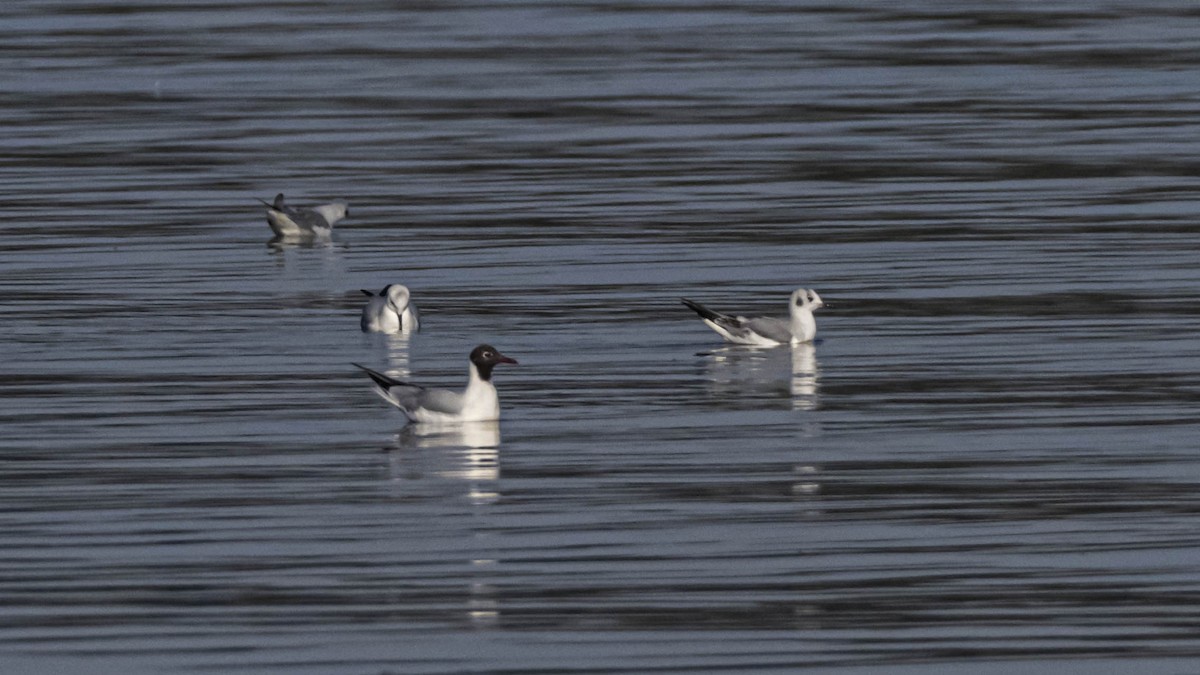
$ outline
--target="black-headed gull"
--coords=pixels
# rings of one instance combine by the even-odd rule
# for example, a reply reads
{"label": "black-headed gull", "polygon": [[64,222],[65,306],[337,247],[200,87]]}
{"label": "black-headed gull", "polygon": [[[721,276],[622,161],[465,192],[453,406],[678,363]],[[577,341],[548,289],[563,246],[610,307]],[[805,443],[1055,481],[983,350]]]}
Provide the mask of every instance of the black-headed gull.
{"label": "black-headed gull", "polygon": [[327,237],[331,234],[334,224],[348,216],[348,204],[342,201],[311,207],[294,207],[287,205],[283,193],[278,193],[273,203],[257,200],[268,207],[267,220],[272,230],[278,237],[285,238],[308,237]]}
{"label": "black-headed gull", "polygon": [[816,324],[813,312],[825,305],[815,290],[802,288],[792,292],[789,306],[790,320],[761,317],[749,318],[716,312],[686,298],[681,298],[682,302],[697,313],[707,325],[729,342],[737,344],[760,346],[794,345],[813,341],[816,334]]}
{"label": "black-headed gull", "polygon": [[360,324],[362,332],[409,333],[418,331],[420,327],[418,309],[412,304],[410,291],[406,286],[398,284],[387,285],[377,294],[365,289],[361,290],[369,299],[363,309]]}
{"label": "black-headed gull", "polygon": [[499,400],[496,388],[491,381],[492,369],[500,363],[517,364],[516,360],[502,354],[491,345],[481,344],[470,353],[469,380],[466,389],[460,392],[442,389],[431,389],[397,380],[356,363],[354,365],[366,372],[373,380],[375,393],[398,408],[412,421],[422,423],[473,422],[498,420],[500,413]]}

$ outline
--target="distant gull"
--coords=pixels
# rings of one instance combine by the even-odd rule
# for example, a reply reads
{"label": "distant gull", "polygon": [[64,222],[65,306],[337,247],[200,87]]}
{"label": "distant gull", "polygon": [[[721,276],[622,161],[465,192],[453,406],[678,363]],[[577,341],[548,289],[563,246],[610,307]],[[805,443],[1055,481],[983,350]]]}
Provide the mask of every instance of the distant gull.
{"label": "distant gull", "polygon": [[419,330],[419,314],[416,306],[412,304],[409,290],[405,285],[391,284],[386,286],[377,294],[365,289],[361,290],[369,299],[363,309],[360,325],[363,332],[401,333],[411,333]]}
{"label": "distant gull", "polygon": [[686,298],[681,298],[682,303],[695,311],[709,327],[730,343],[758,346],[776,346],[784,344],[798,344],[812,342],[816,334],[816,324],[813,311],[825,306],[815,290],[801,288],[792,293],[789,305],[790,321],[773,318],[749,318],[716,312]]}
{"label": "distant gull", "polygon": [[294,207],[287,205],[283,193],[278,193],[272,203],[268,203],[263,200],[257,200],[268,207],[267,219],[272,231],[280,238],[329,237],[334,224],[348,216],[348,204],[342,201],[311,207]]}
{"label": "distant gull", "polygon": [[497,390],[491,381],[492,369],[500,363],[517,364],[516,360],[502,354],[491,345],[481,344],[470,353],[469,380],[466,389],[460,392],[443,389],[431,389],[397,380],[356,363],[352,364],[365,371],[372,378],[375,392],[385,400],[398,408],[412,421],[421,423],[473,422],[499,420],[500,411]]}

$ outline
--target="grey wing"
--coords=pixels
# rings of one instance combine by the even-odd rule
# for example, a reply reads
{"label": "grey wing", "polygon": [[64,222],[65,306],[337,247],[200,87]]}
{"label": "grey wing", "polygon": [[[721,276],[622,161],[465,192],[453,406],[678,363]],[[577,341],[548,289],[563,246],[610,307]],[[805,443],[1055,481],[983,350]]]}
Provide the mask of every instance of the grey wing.
{"label": "grey wing", "polygon": [[357,367],[366,372],[372,381],[374,390],[378,395],[394,405],[404,410],[412,410],[416,408],[416,403],[425,391],[423,387],[407,383],[388,376],[356,363],[352,363]]}
{"label": "grey wing", "polygon": [[458,414],[462,412],[463,406],[463,394],[443,389],[426,389],[420,391],[416,398],[416,406],[435,412],[447,414]]}
{"label": "grey wing", "polygon": [[426,390],[418,385],[399,383],[385,388],[377,386],[375,391],[382,397],[403,410],[411,411],[416,409]]}
{"label": "grey wing", "polygon": [[384,301],[384,299],[366,290],[362,290],[369,298],[362,311],[360,322],[360,327],[363,332],[371,332],[372,324],[379,318],[380,306]]}
{"label": "grey wing", "polygon": [[310,213],[305,210],[293,208],[284,203],[282,193],[276,196],[275,202],[267,213],[267,218],[272,230],[279,236],[294,236],[313,231],[314,227],[327,227],[323,218],[314,213]]}
{"label": "grey wing", "polygon": [[757,334],[780,343],[787,343],[792,340],[793,334],[788,322],[779,319],[760,317],[761,318],[741,319],[741,326]]}
{"label": "grey wing", "polygon": [[324,217],[319,213],[310,209],[298,209],[290,208],[286,213],[296,224],[305,229],[328,228],[331,227]]}
{"label": "grey wing", "polygon": [[412,315],[414,325],[410,328],[413,330],[419,330],[420,324],[420,314],[416,306],[410,303],[408,307]]}

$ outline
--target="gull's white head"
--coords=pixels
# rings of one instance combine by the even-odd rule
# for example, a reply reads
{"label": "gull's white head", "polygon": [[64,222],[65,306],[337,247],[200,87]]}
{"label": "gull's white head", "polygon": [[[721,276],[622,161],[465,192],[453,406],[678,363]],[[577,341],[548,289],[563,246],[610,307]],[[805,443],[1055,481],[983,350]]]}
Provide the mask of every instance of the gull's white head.
{"label": "gull's white head", "polygon": [[330,227],[348,216],[348,203],[343,201],[338,201],[329,204],[313,207],[313,210],[320,214],[326,220]]}
{"label": "gull's white head", "polygon": [[800,288],[793,292],[791,296],[792,305],[812,311],[824,307],[824,303],[814,289],[808,289]]}
{"label": "gull's white head", "polygon": [[410,291],[406,286],[399,284],[391,284],[384,288],[380,294],[386,297],[388,305],[398,314],[403,313],[410,303]]}
{"label": "gull's white head", "polygon": [[825,305],[815,290],[800,288],[792,293],[790,306],[791,328],[793,332],[793,344],[812,342],[815,338],[817,328],[814,314],[814,310],[821,308]]}

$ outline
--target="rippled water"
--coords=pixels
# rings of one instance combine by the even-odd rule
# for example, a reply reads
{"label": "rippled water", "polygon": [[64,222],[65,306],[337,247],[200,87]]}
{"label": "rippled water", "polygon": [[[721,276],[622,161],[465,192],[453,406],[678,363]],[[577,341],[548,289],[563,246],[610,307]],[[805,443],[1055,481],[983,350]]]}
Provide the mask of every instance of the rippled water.
{"label": "rippled water", "polygon": [[[3,229],[0,392],[0,656],[6,672],[794,672],[1188,672],[1200,657],[1200,513],[1197,175],[1200,152],[1200,13],[1191,2],[825,3],[568,2],[409,3],[16,1],[0,6]],[[373,395],[353,360],[436,385],[459,386],[470,347],[487,340],[522,362],[498,373],[504,422],[456,429],[410,427]],[[814,286],[828,302],[815,348],[728,349],[677,300],[683,295],[729,311],[783,315],[790,290]],[[301,204],[344,196],[352,211],[328,245],[273,244],[259,204],[281,190]],[[396,282],[412,287],[425,330],[408,339],[358,333],[359,290]]]}

